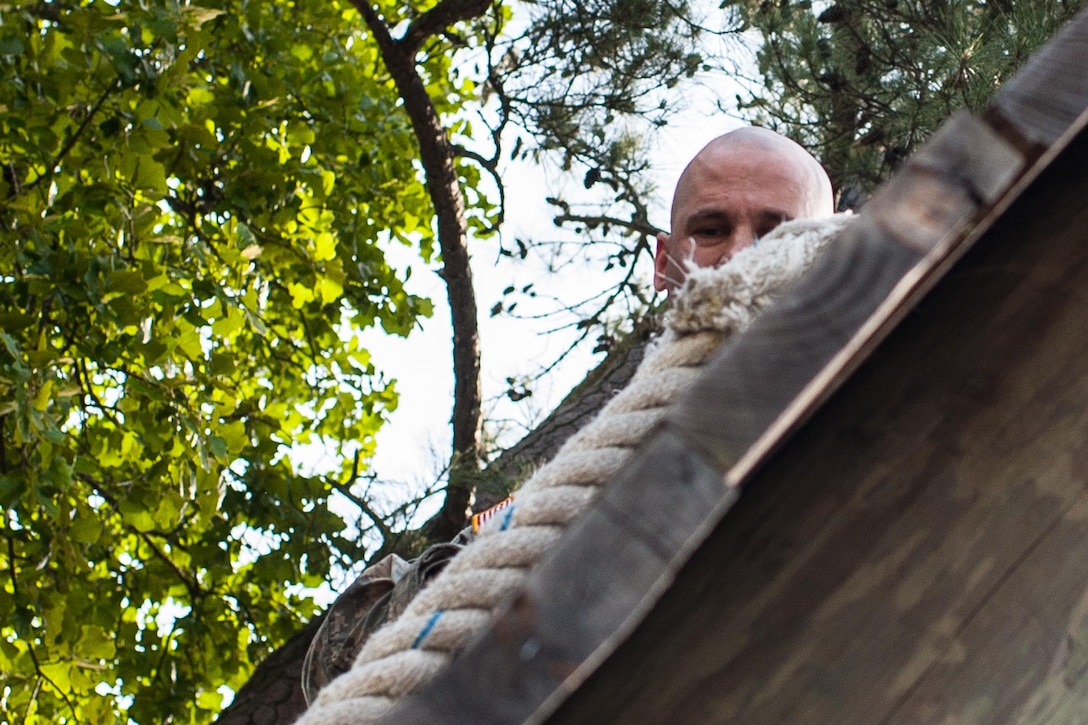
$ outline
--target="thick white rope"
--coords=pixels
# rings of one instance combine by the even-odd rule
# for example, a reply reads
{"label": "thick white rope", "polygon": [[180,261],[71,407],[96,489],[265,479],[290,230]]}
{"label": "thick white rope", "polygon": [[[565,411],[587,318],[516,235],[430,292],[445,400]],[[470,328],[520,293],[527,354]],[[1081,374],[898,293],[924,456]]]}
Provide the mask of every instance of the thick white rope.
{"label": "thick white rope", "polygon": [[398,619],[372,633],[351,669],[325,687],[297,725],[358,725],[376,720],[389,711],[399,699],[423,686],[487,625],[494,610],[522,586],[532,565],[551,547],[575,517],[586,510],[672,403],[698,376],[703,363],[725,338],[743,329],[810,265],[816,255],[850,217],[841,214],[824,220],[788,222],[717,269],[692,269],[675,298],[662,337],[652,346],[629,385],[602,409],[599,416],[568,440],[553,459],[524,483],[514,501],[482,526],[478,536],[451,560],[445,569],[415,597]]}

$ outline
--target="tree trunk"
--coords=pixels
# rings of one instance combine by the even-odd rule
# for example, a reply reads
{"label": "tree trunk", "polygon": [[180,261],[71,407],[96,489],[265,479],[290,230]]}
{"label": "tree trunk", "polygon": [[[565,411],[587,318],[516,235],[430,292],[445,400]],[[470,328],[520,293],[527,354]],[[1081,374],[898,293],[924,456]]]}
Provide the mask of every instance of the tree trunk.
{"label": "tree trunk", "polygon": [[[628,383],[642,359],[647,345],[660,324],[659,316],[651,316],[636,325],[635,331],[615,345],[606,357],[560,404],[540,425],[500,456],[476,476],[477,509],[486,508],[508,495],[515,485],[526,478],[529,472],[548,461],[567,438],[593,417],[614,394]],[[314,618],[293,637],[259,664],[250,679],[239,691],[233,703],[220,714],[215,725],[288,725],[296,720],[306,708],[301,687],[302,664],[309,644],[324,618],[323,614]]]}
{"label": "tree trunk", "polygon": [[368,2],[355,0],[355,4],[379,46],[383,61],[398,90],[417,139],[427,187],[435,212],[437,235],[443,263],[441,275],[446,286],[453,334],[454,403],[452,417],[452,446],[446,495],[441,511],[427,524],[428,535],[437,540],[452,538],[464,525],[472,490],[471,483],[482,459],[481,429],[482,401],[480,386],[480,357],[476,299],[466,242],[465,204],[455,166],[457,155],[416,66],[416,55],[424,40],[456,22],[481,16],[490,8],[489,3],[476,0],[445,0],[415,21],[400,40],[394,39],[386,22]]}
{"label": "tree trunk", "polygon": [[306,707],[301,685],[302,665],[311,641],[324,619],[324,612],[310,621],[282,646],[271,654],[258,665],[250,679],[238,692],[233,702],[217,718],[216,725],[288,725],[296,720]]}

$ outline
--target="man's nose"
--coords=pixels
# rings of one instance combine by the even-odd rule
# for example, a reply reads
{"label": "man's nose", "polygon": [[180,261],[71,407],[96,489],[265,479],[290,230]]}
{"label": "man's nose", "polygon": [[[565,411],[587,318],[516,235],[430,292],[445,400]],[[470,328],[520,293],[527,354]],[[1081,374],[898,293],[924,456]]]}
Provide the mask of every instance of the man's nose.
{"label": "man's nose", "polygon": [[732,254],[753,245],[758,241],[758,236],[753,228],[746,226],[742,226],[737,229],[734,236]]}
{"label": "man's nose", "polygon": [[737,228],[728,240],[726,244],[723,244],[719,258],[714,262],[713,266],[717,268],[728,262],[735,253],[754,244],[758,241],[758,237],[753,230],[746,228]]}

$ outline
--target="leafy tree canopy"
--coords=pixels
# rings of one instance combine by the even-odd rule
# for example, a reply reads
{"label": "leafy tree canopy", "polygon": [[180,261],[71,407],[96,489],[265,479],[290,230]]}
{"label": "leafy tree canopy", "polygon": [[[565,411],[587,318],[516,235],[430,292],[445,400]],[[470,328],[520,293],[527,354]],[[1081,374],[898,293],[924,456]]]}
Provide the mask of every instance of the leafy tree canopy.
{"label": "leafy tree canopy", "polygon": [[[204,722],[220,705],[219,685],[238,686],[256,659],[287,636],[315,607],[286,585],[321,583],[335,554],[359,556],[359,546],[327,504],[332,484],[348,481],[373,449],[373,434],[396,403],[395,389],[371,364],[356,331],[379,324],[389,334],[406,335],[431,304],[404,292],[404,274],[386,264],[381,244],[415,244],[425,261],[432,254],[431,205],[414,165],[415,141],[391,83],[374,70],[380,58],[344,17],[355,12],[342,3],[228,2],[209,7],[160,1],[114,3],[92,0],[78,4],[14,3],[0,9],[0,498],[4,512],[0,596],[0,709],[24,722]],[[341,454],[328,476],[303,476],[283,454],[289,445],[321,437]],[[441,67],[430,78],[432,95],[453,111],[463,92]]]}
{"label": "leafy tree canopy", "polygon": [[[665,108],[655,89],[671,86],[699,67],[686,5],[622,2],[532,4],[524,33],[503,35],[511,10],[500,3],[454,0],[416,4],[223,0],[203,5],[152,0],[17,1],[0,7],[0,488],[4,541],[0,549],[0,708],[23,722],[205,722],[221,708],[221,688],[238,689],[257,663],[316,610],[300,588],[325,582],[334,562],[365,559],[359,531],[368,527],[386,542],[405,516],[352,489],[374,449],[374,434],[397,401],[393,383],[372,365],[357,335],[370,326],[401,336],[432,311],[430,302],[405,292],[408,270],[392,269],[381,249],[411,244],[424,264],[462,250],[466,239],[490,235],[503,217],[480,182],[488,173],[496,182],[508,122],[523,125],[512,156],[557,152],[566,168],[582,163],[634,210],[629,227],[647,232],[639,191],[627,178],[645,167],[626,119]],[[334,452],[321,474],[294,470],[287,449],[312,440]],[[491,150],[481,151],[464,109],[489,104]],[[362,512],[353,527],[328,506],[333,490],[345,494]],[[455,340],[476,339],[454,319]],[[434,175],[453,166],[452,182]],[[455,501],[450,522],[465,512]]]}
{"label": "leafy tree canopy", "polygon": [[[404,290],[409,269],[393,269],[381,250],[410,244],[423,264],[464,254],[467,242],[489,236],[502,222],[501,162],[508,157],[550,159],[583,177],[605,211],[557,198],[558,220],[582,228],[623,274],[615,290],[596,296],[578,324],[588,330],[624,296],[646,306],[629,271],[654,231],[647,214],[647,164],[641,131],[666,121],[672,87],[704,66],[695,14],[688,3],[645,0],[553,0],[525,3],[516,25],[509,5],[478,0],[266,2],[218,0],[205,6],[157,0],[17,1],[0,6],[0,488],[4,540],[0,550],[0,708],[14,719],[31,722],[206,722],[221,708],[221,687],[238,690],[258,662],[317,610],[301,588],[325,582],[333,565],[367,558],[358,532],[369,527],[387,550],[407,516],[356,487],[374,447],[374,435],[397,400],[394,383],[372,365],[358,335],[369,327],[405,336],[432,305]],[[1084,2],[848,1],[829,3],[726,0],[722,28],[756,28],[761,40],[750,94],[739,101],[755,119],[791,134],[816,151],[851,204],[863,196],[955,108],[975,108]],[[420,540],[461,524],[476,479],[451,477],[443,527],[420,532]],[[316,440],[333,452],[321,473],[294,470],[287,449]],[[479,430],[478,400],[450,460],[476,464]],[[475,338],[475,309],[454,322],[455,347]],[[334,491],[344,494],[361,512],[355,522],[329,508]],[[503,239],[496,252],[525,257],[532,242]],[[477,360],[457,373],[466,390],[479,385]]]}

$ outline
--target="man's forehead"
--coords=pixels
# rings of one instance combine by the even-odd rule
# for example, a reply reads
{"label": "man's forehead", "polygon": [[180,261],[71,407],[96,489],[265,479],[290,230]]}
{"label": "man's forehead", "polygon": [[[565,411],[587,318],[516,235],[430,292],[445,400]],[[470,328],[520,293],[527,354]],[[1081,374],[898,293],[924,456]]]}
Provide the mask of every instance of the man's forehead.
{"label": "man's forehead", "polygon": [[736,221],[737,217],[742,215],[759,220],[785,221],[794,218],[796,212],[774,204],[748,204],[742,203],[729,203],[702,205],[688,210],[683,221],[688,224],[712,221]]}
{"label": "man's forehead", "polygon": [[795,205],[806,203],[807,193],[804,171],[787,161],[773,155],[756,157],[731,155],[720,160],[704,159],[689,166],[677,187],[671,209],[672,215],[693,213],[698,209],[724,205],[740,204],[782,210],[796,215]]}
{"label": "man's forehead", "polygon": [[734,195],[739,197],[726,203],[763,207],[757,214],[767,218],[783,220],[809,216],[823,216],[833,211],[830,182],[818,161],[798,144],[770,130],[750,126],[719,137],[705,146],[689,163],[679,178],[670,207],[670,222],[673,227],[686,223],[689,217]]}
{"label": "man's forehead", "polygon": [[745,145],[741,148],[733,148],[700,155],[693,159],[680,178],[676,191],[676,197],[698,196],[702,192],[712,193],[725,189],[741,188],[759,183],[767,183],[772,176],[778,183],[800,183],[805,176],[805,170],[793,157]]}

